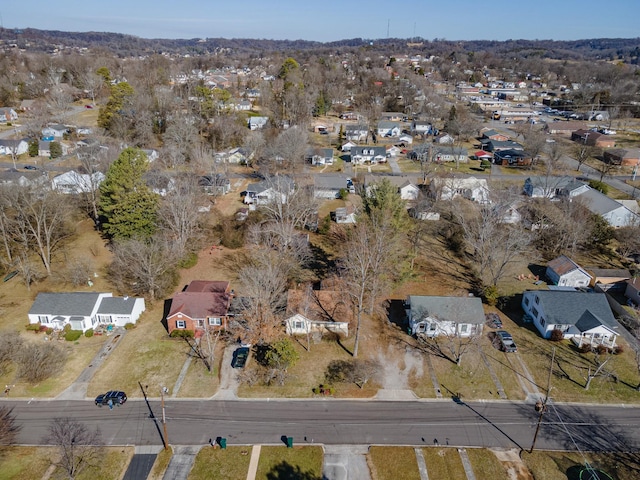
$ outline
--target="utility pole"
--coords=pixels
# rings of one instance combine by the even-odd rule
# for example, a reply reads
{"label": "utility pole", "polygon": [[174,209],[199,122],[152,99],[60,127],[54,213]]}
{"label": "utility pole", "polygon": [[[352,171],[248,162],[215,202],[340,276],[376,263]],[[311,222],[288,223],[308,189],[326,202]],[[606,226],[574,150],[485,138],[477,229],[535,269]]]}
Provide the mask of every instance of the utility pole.
{"label": "utility pole", "polygon": [[165,412],[165,408],[164,397],[165,393],[168,393],[168,388],[163,386],[161,388],[161,403],[162,413],[163,435],[163,439],[164,449],[167,450],[169,449],[167,432]]}
{"label": "utility pole", "polygon": [[549,371],[548,378],[546,393],[544,400],[536,402],[535,409],[539,411],[539,415],[537,424],[532,444],[529,453],[533,452],[541,424],[544,413],[546,413],[547,403],[549,399],[549,395],[551,387],[550,385],[555,355],[555,347],[553,347],[552,353],[552,357]]}

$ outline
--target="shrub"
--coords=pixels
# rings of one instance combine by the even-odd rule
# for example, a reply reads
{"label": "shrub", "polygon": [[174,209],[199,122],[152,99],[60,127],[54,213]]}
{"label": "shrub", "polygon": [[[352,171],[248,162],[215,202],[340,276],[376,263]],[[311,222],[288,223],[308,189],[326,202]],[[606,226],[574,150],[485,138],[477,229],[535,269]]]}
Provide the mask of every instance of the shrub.
{"label": "shrub", "polygon": [[605,195],[608,193],[609,187],[606,183],[598,180],[593,180],[589,181],[589,186],[594,189],[599,191]]}
{"label": "shrub", "polygon": [[554,329],[553,331],[552,329],[550,336],[550,340],[556,342],[562,341],[564,337],[563,332],[559,329]]}
{"label": "shrub", "polygon": [[499,297],[499,293],[497,287],[492,285],[493,286],[486,287],[484,290],[483,295],[486,303],[491,306],[495,306],[497,304]]}
{"label": "shrub", "polygon": [[125,330],[131,330],[135,328],[137,326],[133,323],[129,322],[124,325]]}
{"label": "shrub", "polygon": [[36,333],[38,333],[40,329],[40,324],[29,324],[26,326],[26,330],[29,331],[33,331]]}
{"label": "shrub", "polygon": [[346,200],[348,198],[349,192],[346,188],[343,188],[339,190],[338,198],[342,200]]}
{"label": "shrub", "polygon": [[480,168],[482,168],[484,170],[490,168],[491,168],[491,163],[489,160],[485,159],[483,159],[480,163]]}
{"label": "shrub", "polygon": [[48,327],[50,328],[47,328],[45,332],[47,334],[45,335],[49,335],[53,334],[54,330],[55,329]]}
{"label": "shrub", "polygon": [[63,328],[63,332],[67,332],[71,330],[72,328],[71,324],[66,324]]}
{"label": "shrub", "polygon": [[75,341],[79,339],[82,335],[84,333],[80,330],[70,330],[65,333],[64,337],[66,341]]}
{"label": "shrub", "polygon": [[596,352],[599,354],[605,354],[609,352],[609,348],[606,346],[601,344],[596,347]]}
{"label": "shrub", "polygon": [[581,353],[585,354],[591,352],[592,349],[590,344],[586,343],[579,347],[578,346],[578,351]]}
{"label": "shrub", "polygon": [[196,253],[195,252],[191,252],[181,259],[178,265],[180,268],[187,269],[191,268],[196,265],[198,261],[198,257]]}
{"label": "shrub", "polygon": [[94,331],[93,329],[89,329],[84,333],[85,337],[89,338],[93,337],[94,333]]}
{"label": "shrub", "polygon": [[319,234],[324,235],[328,234],[330,230],[331,226],[331,215],[327,215],[321,219],[318,226],[317,231]]}
{"label": "shrub", "polygon": [[63,349],[50,342],[42,343],[28,343],[21,349],[16,357],[17,371],[17,377],[28,382],[33,383],[39,382],[47,378],[64,367],[64,363],[66,360],[66,355]]}
{"label": "shrub", "polygon": [[617,355],[623,353],[624,351],[624,346],[622,345],[616,345],[613,350],[613,354]]}
{"label": "shrub", "polygon": [[192,338],[196,335],[195,334],[193,330],[185,330],[179,329],[181,330],[175,330],[171,332],[170,337],[175,338]]}

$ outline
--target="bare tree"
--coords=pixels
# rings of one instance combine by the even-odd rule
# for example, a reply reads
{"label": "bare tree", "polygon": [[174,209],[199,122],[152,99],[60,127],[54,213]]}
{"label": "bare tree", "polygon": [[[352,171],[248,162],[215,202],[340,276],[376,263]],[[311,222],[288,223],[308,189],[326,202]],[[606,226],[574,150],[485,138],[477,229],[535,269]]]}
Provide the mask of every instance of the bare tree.
{"label": "bare tree", "polygon": [[86,184],[80,193],[80,198],[92,220],[97,224],[99,215],[98,209],[99,199],[99,186],[103,177],[99,174],[106,172],[108,165],[108,160],[104,149],[99,146],[89,146],[77,149],[77,157],[80,163],[81,173],[88,175]]}
{"label": "bare tree", "polygon": [[5,332],[0,338],[0,375],[5,375],[14,361],[16,360],[25,342],[18,332],[14,331],[12,332]]}
{"label": "bare tree", "polygon": [[601,360],[599,355],[595,355],[594,362],[595,362],[595,366],[593,370],[591,364],[589,367],[585,385],[584,389],[588,390],[593,379],[602,374],[603,369],[610,360],[613,357],[609,354],[605,360]]}
{"label": "bare tree", "polygon": [[245,334],[255,343],[260,344],[267,343],[281,334],[282,326],[277,314],[284,307],[286,298],[287,274],[290,268],[290,263],[276,252],[269,249],[259,247],[254,249],[246,265],[242,266],[238,273],[239,290],[248,298],[244,308],[244,317],[247,322],[245,326],[246,330]]}
{"label": "bare tree", "polygon": [[277,156],[282,157],[285,165],[291,173],[296,172],[303,163],[305,154],[308,148],[308,135],[305,129],[298,126],[294,126],[286,130],[279,134],[269,151],[269,156],[273,158]]}
{"label": "bare tree", "polygon": [[202,215],[198,210],[198,206],[203,204],[203,196],[200,192],[194,177],[184,178],[174,178],[176,184],[174,189],[165,196],[162,200],[158,214],[160,225],[164,227],[167,235],[173,242],[178,254],[183,255],[187,252],[188,246],[197,247],[197,239],[201,232]]}
{"label": "bare tree", "polygon": [[37,383],[49,377],[63,367],[66,360],[66,352],[57,345],[50,343],[26,343],[18,353],[14,360],[17,366],[16,377],[30,383]]}
{"label": "bare tree", "polygon": [[582,143],[577,143],[572,146],[572,153],[575,159],[578,163],[577,170],[580,171],[581,166],[590,159],[594,157],[597,151],[597,149],[593,146]]}
{"label": "bare tree", "polygon": [[15,416],[13,413],[13,408],[2,406],[0,409],[0,445],[6,446],[14,444],[21,429],[21,426],[17,424]]}
{"label": "bare tree", "polygon": [[40,258],[48,275],[50,275],[53,256],[73,233],[73,228],[70,222],[70,205],[64,196],[53,191],[42,191],[27,187],[18,187],[15,192],[13,206],[16,213],[16,236],[25,250],[33,250]]}
{"label": "bare tree", "polygon": [[113,260],[109,268],[110,275],[114,282],[123,290],[147,296],[153,301],[164,293],[173,285],[175,269],[180,256],[170,241],[161,237],[155,236],[147,240],[133,239],[116,242],[113,246]]}
{"label": "bare tree", "polygon": [[476,274],[481,283],[482,288],[493,287],[504,277],[507,267],[528,248],[532,240],[531,235],[521,224],[505,224],[505,216],[515,200],[508,195],[501,198],[496,195],[496,201],[490,205],[476,206],[471,206],[468,201],[460,199],[454,204],[456,221],[462,230],[465,243],[474,261]]}
{"label": "bare tree", "polygon": [[47,443],[56,447],[58,451],[58,460],[57,465],[69,480],[74,480],[85,471],[90,468],[99,466],[102,459],[102,449],[99,429],[91,430],[83,423],[69,417],[58,417],[53,419],[46,439]]}

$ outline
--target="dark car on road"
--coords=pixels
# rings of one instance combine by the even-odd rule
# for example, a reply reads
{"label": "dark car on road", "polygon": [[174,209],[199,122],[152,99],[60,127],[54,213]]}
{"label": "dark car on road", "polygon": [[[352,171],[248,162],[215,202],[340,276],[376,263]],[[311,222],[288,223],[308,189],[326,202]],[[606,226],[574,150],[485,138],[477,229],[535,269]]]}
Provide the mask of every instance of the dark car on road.
{"label": "dark car on road", "polygon": [[511,335],[507,331],[501,330],[495,331],[495,340],[502,351],[507,352],[511,352],[509,353],[517,352],[517,347]]}
{"label": "dark car on road", "polygon": [[250,349],[247,347],[241,347],[235,350],[233,355],[232,366],[234,368],[244,368],[248,359]]}
{"label": "dark car on road", "polygon": [[32,165],[26,165],[25,164],[24,169],[29,170],[37,170],[37,167]]}
{"label": "dark car on road", "polygon": [[487,313],[485,316],[487,326],[491,328],[495,328],[497,329],[502,328],[502,322],[499,317],[498,314],[494,313]]}
{"label": "dark car on road", "polygon": [[125,392],[119,391],[109,391],[104,394],[98,395],[95,400],[95,404],[101,407],[109,404],[109,400],[111,400],[112,404],[118,406],[122,405],[126,402],[127,398]]}

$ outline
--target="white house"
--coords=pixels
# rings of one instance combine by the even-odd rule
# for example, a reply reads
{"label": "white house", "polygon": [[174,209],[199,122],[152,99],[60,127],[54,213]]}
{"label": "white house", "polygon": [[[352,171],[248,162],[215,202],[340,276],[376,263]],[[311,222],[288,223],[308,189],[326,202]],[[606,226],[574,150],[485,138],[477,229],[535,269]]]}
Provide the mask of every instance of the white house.
{"label": "white house", "polygon": [[73,170],[60,174],[52,179],[52,189],[64,194],[72,194],[87,193],[98,190],[100,183],[104,180],[105,176],[102,172],[95,172],[91,175],[87,174],[80,174]]}
{"label": "white house", "polygon": [[368,127],[365,125],[346,125],[344,129],[345,137],[348,140],[357,142],[366,140],[368,133]]}
{"label": "white house", "polygon": [[376,164],[374,163],[386,162],[386,150],[384,146],[355,146],[350,149],[351,164],[357,165],[367,163]]}
{"label": "white house", "polygon": [[285,203],[288,197],[293,191],[295,186],[293,180],[285,175],[280,176],[274,176],[257,183],[248,184],[243,202],[247,204],[264,205],[274,201],[281,203]]}
{"label": "white house", "polygon": [[437,146],[433,148],[433,160],[437,163],[449,162],[468,163],[468,150],[463,147],[455,147],[451,146],[445,147],[441,146]]}
{"label": "white house", "polygon": [[5,155],[21,155],[27,153],[29,145],[27,139],[0,139],[0,154]]}
{"label": "white house", "polygon": [[590,283],[592,278],[590,274],[576,263],[564,255],[562,255],[549,262],[546,271],[546,275],[551,282],[555,285],[569,287],[587,287]]}
{"label": "white house", "polygon": [[413,295],[408,297],[405,303],[405,308],[412,335],[423,334],[429,337],[434,337],[442,335],[469,337],[481,334],[485,320],[484,312],[481,299],[476,297],[422,296]]}
{"label": "white house", "polygon": [[333,165],[333,148],[314,148],[307,151],[306,156],[306,160],[309,161],[312,165],[316,166]]}
{"label": "white house", "polygon": [[339,322],[315,320],[310,319],[299,313],[285,319],[285,323],[286,333],[289,335],[304,335],[317,332],[322,333],[329,332],[341,334],[345,336],[349,335],[348,322]]}
{"label": "white house", "polygon": [[631,210],[621,203],[607,196],[595,189],[588,187],[586,191],[574,197],[579,201],[590,211],[594,214],[601,216],[610,225],[615,228],[636,225],[640,224],[640,217]]}
{"label": "white house", "polygon": [[325,333],[329,332],[349,336],[349,323],[355,319],[348,296],[345,292],[337,290],[313,290],[309,287],[302,289],[289,289],[287,297],[287,317],[285,321],[286,333],[290,335],[305,335],[313,333]]}
{"label": "white house", "polygon": [[269,120],[268,117],[258,116],[253,116],[248,119],[248,126],[250,130],[256,130],[264,128]]}
{"label": "white house", "polygon": [[365,175],[364,184],[365,191],[368,196],[371,195],[372,190],[375,189],[377,183],[385,179],[398,188],[398,192],[402,200],[417,200],[420,190],[415,181],[415,176],[403,175]]}
{"label": "white house", "polygon": [[353,141],[349,141],[347,142],[341,146],[341,151],[344,152],[348,152],[350,151],[352,147],[357,146],[357,144],[352,142]]}
{"label": "white house", "polygon": [[69,128],[64,125],[58,124],[52,124],[42,129],[42,133],[43,137],[53,137],[57,139],[62,139],[65,133],[69,133]]}
{"label": "white house", "polygon": [[401,133],[401,128],[399,123],[392,121],[383,121],[378,122],[377,129],[377,135],[381,137],[398,137]]}
{"label": "white house", "polygon": [[37,324],[58,330],[63,329],[65,325],[70,324],[73,330],[80,330],[84,332],[99,325],[111,325],[123,327],[128,323],[135,324],[145,308],[144,298],[130,297],[113,297],[111,293],[85,292],[74,292],[72,293],[39,293],[28,313],[29,324]]}
{"label": "white house", "polygon": [[537,198],[547,198],[551,199],[557,197],[564,197],[573,198],[591,189],[586,183],[577,180],[573,177],[567,176],[562,177],[552,176],[536,176],[529,177],[525,180],[523,188],[525,194],[530,197]]}
{"label": "white house", "polygon": [[314,175],[314,197],[318,198],[335,199],[340,197],[341,191],[346,190],[348,191],[350,186],[350,177],[344,174],[338,173],[332,173],[330,174]]}
{"label": "white house", "polygon": [[613,315],[608,302],[604,293],[590,293],[574,291],[546,290],[524,291],[521,307],[527,316],[534,324],[543,338],[550,338],[552,330],[559,330],[563,332],[563,337],[572,339],[579,346],[585,343],[593,345],[603,344],[612,348],[615,344],[616,338],[620,327]]}
{"label": "white house", "polygon": [[434,198],[442,200],[451,200],[460,196],[467,199],[483,204],[489,203],[489,188],[486,180],[473,177],[460,178],[456,177],[437,177],[432,179],[429,188],[429,192]]}
{"label": "white house", "polygon": [[6,107],[2,107],[4,108],[0,108],[0,123],[5,123],[12,122],[18,119],[18,116],[16,111],[12,108]]}

